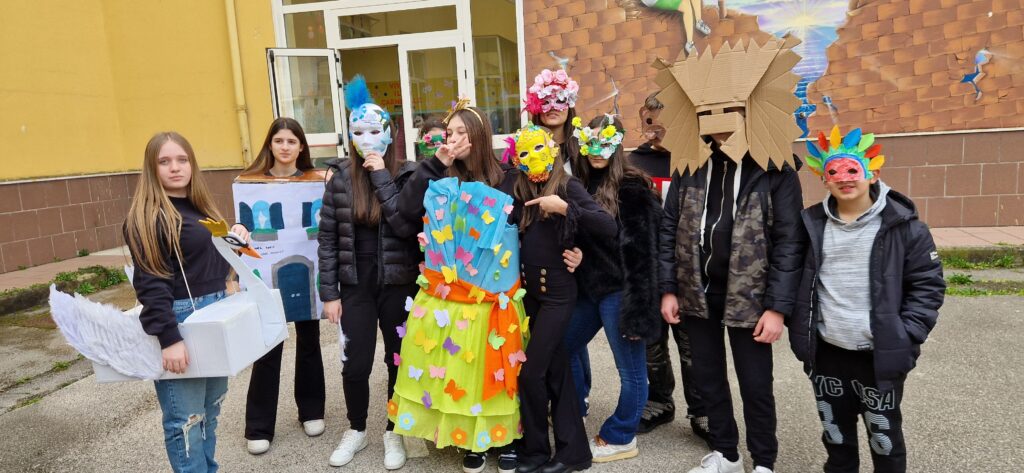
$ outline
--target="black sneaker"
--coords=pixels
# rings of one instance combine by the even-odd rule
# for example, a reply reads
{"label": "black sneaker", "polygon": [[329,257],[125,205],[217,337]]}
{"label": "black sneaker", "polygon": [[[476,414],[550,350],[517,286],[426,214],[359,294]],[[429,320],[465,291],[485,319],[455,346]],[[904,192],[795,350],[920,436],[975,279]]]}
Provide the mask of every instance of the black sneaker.
{"label": "black sneaker", "polygon": [[465,454],[463,462],[463,471],[466,473],[479,473],[483,471],[486,466],[486,452],[474,452],[470,451]]}
{"label": "black sneaker", "polygon": [[700,416],[698,417],[690,416],[690,425],[694,435],[702,439],[707,445],[709,449],[712,449],[710,441],[709,426],[709,421],[707,416]]}
{"label": "black sneaker", "polygon": [[518,456],[514,449],[508,449],[499,454],[498,461],[498,473],[514,473],[519,465]]}
{"label": "black sneaker", "polygon": [[637,433],[647,433],[652,431],[658,426],[672,422],[674,419],[674,405],[671,403],[662,403],[653,401],[649,401],[644,408],[641,418],[637,428]]}

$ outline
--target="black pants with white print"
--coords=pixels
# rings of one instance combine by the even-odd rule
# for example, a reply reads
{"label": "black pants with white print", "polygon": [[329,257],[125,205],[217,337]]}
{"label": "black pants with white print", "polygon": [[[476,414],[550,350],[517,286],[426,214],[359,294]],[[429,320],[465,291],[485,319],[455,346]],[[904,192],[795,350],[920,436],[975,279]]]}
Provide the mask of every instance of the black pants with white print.
{"label": "black pants with white print", "polygon": [[873,352],[845,350],[818,339],[815,370],[810,375],[823,428],[822,440],[828,455],[824,468],[825,473],[855,473],[859,471],[859,460],[857,430],[858,416],[862,417],[866,428],[875,472],[906,472],[906,452],[901,423],[902,419],[900,407],[903,391],[903,381],[898,382],[893,390],[883,393],[877,387],[874,374]]}

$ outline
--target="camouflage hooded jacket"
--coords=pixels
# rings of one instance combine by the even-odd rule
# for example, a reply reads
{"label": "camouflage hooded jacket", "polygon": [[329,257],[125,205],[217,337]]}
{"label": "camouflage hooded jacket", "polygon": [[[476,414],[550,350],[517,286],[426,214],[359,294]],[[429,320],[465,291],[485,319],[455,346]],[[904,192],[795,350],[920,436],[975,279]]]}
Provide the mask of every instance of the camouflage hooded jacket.
{"label": "camouflage hooded jacket", "polygon": [[[732,327],[753,328],[765,310],[774,310],[788,317],[792,312],[800,279],[806,237],[801,225],[802,195],[797,170],[787,166],[780,170],[771,165],[765,172],[748,156],[741,162],[743,178],[741,187],[735,203],[736,209],[732,232],[724,317],[724,325]],[[662,293],[676,293],[682,315],[708,318],[708,308],[701,280],[700,223],[705,201],[708,165],[694,173],[674,174],[668,192],[659,235],[659,287]]]}

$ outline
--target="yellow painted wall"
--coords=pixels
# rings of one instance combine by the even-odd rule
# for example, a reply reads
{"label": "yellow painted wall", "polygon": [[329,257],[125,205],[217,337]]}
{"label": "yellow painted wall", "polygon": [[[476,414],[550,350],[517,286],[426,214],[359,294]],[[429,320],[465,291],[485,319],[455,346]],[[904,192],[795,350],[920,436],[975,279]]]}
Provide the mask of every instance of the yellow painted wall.
{"label": "yellow painted wall", "polygon": [[[36,1],[24,0],[4,3],[5,28],[0,28],[0,65],[0,141],[6,144],[0,180],[138,170],[146,141],[155,131],[177,129],[192,142],[202,167],[236,167],[242,165],[242,148],[235,106],[229,46],[224,2],[211,0],[116,0]],[[246,100],[249,108],[248,125],[255,154],[272,117],[264,48],[273,46],[274,38],[270,0],[238,0],[236,10]]]}

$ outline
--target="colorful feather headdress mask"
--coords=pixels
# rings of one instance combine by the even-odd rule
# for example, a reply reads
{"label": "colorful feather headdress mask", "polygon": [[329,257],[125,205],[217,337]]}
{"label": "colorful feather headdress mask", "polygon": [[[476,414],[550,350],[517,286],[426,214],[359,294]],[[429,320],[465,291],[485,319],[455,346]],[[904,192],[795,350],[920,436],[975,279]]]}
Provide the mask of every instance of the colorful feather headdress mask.
{"label": "colorful feather headdress mask", "polygon": [[517,131],[512,137],[506,138],[506,142],[509,146],[504,153],[503,161],[511,160],[512,164],[525,173],[530,181],[540,183],[545,182],[549,179],[558,151],[558,147],[549,131],[536,125],[529,125]]}
{"label": "colorful feather headdress mask", "polygon": [[531,114],[538,115],[554,110],[561,111],[574,107],[578,96],[579,86],[577,82],[571,79],[564,70],[553,71],[545,69],[535,77],[534,84],[529,87],[525,103],[525,110]]}
{"label": "colorful feather headdress mask", "polygon": [[874,172],[880,169],[885,161],[885,156],[880,154],[881,145],[874,143],[874,134],[863,134],[860,128],[851,130],[845,137],[841,136],[839,128],[834,126],[828,138],[821,131],[816,142],[810,140],[806,142],[810,156],[806,156],[806,164],[817,176],[822,176],[826,182],[838,182],[864,180],[871,180],[874,176]]}
{"label": "colorful feather headdress mask", "polygon": [[605,126],[594,129],[582,126],[582,121],[579,117],[575,117],[572,122],[574,129],[573,136],[578,140],[580,147],[580,154],[585,157],[598,156],[609,160],[621,144],[625,134],[617,129],[612,115],[606,115],[604,120]]}

